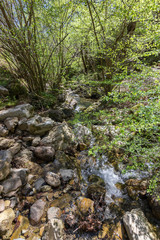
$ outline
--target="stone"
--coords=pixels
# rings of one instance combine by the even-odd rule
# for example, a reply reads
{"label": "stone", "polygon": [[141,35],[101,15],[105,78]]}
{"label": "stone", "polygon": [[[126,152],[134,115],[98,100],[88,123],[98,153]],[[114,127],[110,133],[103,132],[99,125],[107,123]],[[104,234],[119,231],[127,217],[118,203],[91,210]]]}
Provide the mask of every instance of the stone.
{"label": "stone", "polygon": [[46,203],[42,200],[40,200],[42,199],[38,200],[31,206],[30,211],[30,216],[31,224],[34,225],[38,224],[40,221],[43,215]]}
{"label": "stone", "polygon": [[5,203],[5,208],[6,208],[10,207],[11,201],[10,200],[6,200]]}
{"label": "stone", "polygon": [[0,86],[0,96],[8,96],[9,94],[9,93],[8,89],[2,86]]}
{"label": "stone", "polygon": [[3,235],[3,239],[10,239],[10,237],[13,231],[13,227],[12,223],[15,218],[15,214],[13,210],[14,209],[9,208],[7,209],[1,213],[0,214],[0,234],[1,238]]}
{"label": "stone", "polygon": [[9,148],[10,153],[11,151],[12,156],[16,155],[21,149],[22,145],[21,143],[17,142],[13,145],[13,146]]}
{"label": "stone", "polygon": [[0,212],[3,212],[5,209],[5,203],[3,199],[0,199]]}
{"label": "stone", "polygon": [[10,172],[10,168],[11,168],[10,164],[12,160],[12,157],[10,151],[6,150],[1,150],[0,153],[0,181],[4,180],[9,174]]}
{"label": "stone", "polygon": [[16,117],[12,117],[14,118],[9,118],[5,119],[4,123],[8,130],[13,133],[15,129],[15,128],[18,124],[18,118]]}
{"label": "stone", "polygon": [[50,220],[45,228],[44,233],[42,239],[43,240],[63,240],[67,239],[65,237],[64,229],[64,225],[62,220],[58,219],[55,218]]}
{"label": "stone", "polygon": [[29,104],[21,104],[23,105],[19,105],[15,107],[7,109],[8,110],[1,110],[0,113],[0,121],[2,121],[9,117],[13,117],[24,118],[24,117],[28,118],[32,115],[33,111],[33,106],[32,106]]}
{"label": "stone", "polygon": [[52,172],[47,172],[46,177],[45,175],[45,180],[49,185],[53,187],[57,187],[61,185],[60,176],[59,175]]}
{"label": "stone", "polygon": [[80,211],[83,215],[89,214],[94,212],[94,201],[90,200],[92,199],[80,197],[77,201],[77,205]]}
{"label": "stone", "polygon": [[64,195],[55,200],[51,203],[51,207],[57,207],[61,209],[62,210],[67,207],[70,207],[70,204],[72,200],[72,196],[68,194],[64,194]]}
{"label": "stone", "polygon": [[61,216],[62,214],[62,210],[61,212],[60,208],[56,207],[52,207],[48,209],[47,214],[47,219],[50,220],[54,218],[58,218],[58,220]]}
{"label": "stone", "polygon": [[75,136],[72,130],[65,121],[62,123],[58,124],[50,131],[48,135],[41,140],[41,145],[44,145],[53,144],[55,151],[61,151],[68,152],[71,154],[73,154],[77,147],[77,144]]}
{"label": "stone", "polygon": [[4,181],[3,182],[2,184],[3,188],[3,192],[2,192],[5,196],[9,194],[7,193],[13,192],[19,190],[19,189],[22,185],[22,182],[20,177],[16,177],[18,178],[11,178]]}
{"label": "stone", "polygon": [[16,169],[17,168],[12,168],[11,171],[12,178],[16,178],[20,177],[21,181],[22,181],[22,185],[25,185],[27,182],[27,175],[28,169],[24,168]]}
{"label": "stone", "polygon": [[28,183],[22,188],[22,194],[25,196],[30,195],[33,190],[31,185]]}
{"label": "stone", "polygon": [[60,169],[60,172],[59,170],[62,180],[64,181],[62,182],[67,182],[73,178],[74,176],[74,171],[71,169]]}
{"label": "stone", "polygon": [[19,215],[17,219],[18,226],[12,235],[10,239],[10,240],[14,240],[19,238],[21,234],[21,233],[23,230],[27,230],[29,226],[29,222],[27,218],[23,216]]}
{"label": "stone", "polygon": [[156,219],[157,218],[159,221],[160,219],[160,200],[157,199],[157,196],[159,196],[159,191],[155,193],[157,194],[155,195],[149,196],[148,201],[149,199],[149,204],[152,210],[152,213]]}
{"label": "stone", "polygon": [[22,130],[28,131],[30,133],[34,135],[38,135],[42,136],[47,132],[48,132],[52,129],[54,125],[54,121],[52,119],[39,116],[40,115],[36,115],[33,117],[28,120],[29,119],[24,119],[19,122],[19,129]]}
{"label": "stone", "polygon": [[33,152],[36,158],[44,162],[48,162],[53,161],[55,155],[55,151],[52,147],[48,146],[42,146],[40,147],[36,147]]}
{"label": "stone", "polygon": [[65,115],[62,110],[63,109],[53,109],[49,110],[49,114],[48,112],[50,118],[55,121],[58,122],[62,122],[64,120],[65,116]]}
{"label": "stone", "polygon": [[7,138],[1,137],[0,138],[0,149],[7,149],[13,146],[15,142],[15,141],[16,140]]}
{"label": "stone", "polygon": [[156,240],[158,239],[152,227],[145,216],[143,212],[139,209],[134,209],[130,212],[126,212],[124,216],[123,217],[123,222],[129,238],[131,240]]}
{"label": "stone", "polygon": [[9,132],[7,128],[6,130],[6,127],[2,124],[0,124],[0,137],[6,137],[7,136]]}
{"label": "stone", "polygon": [[38,178],[34,184],[34,188],[35,188],[37,192],[40,191],[42,186],[45,185],[45,180],[43,178],[39,178],[39,180]]}
{"label": "stone", "polygon": [[92,135],[92,132],[86,127],[78,123],[78,125],[77,123],[74,127],[74,132],[76,139],[78,142],[79,143],[89,143],[91,139]]}
{"label": "stone", "polygon": [[[56,161],[57,160],[58,166],[59,164],[59,168],[70,168],[75,167],[74,157],[73,159],[73,157],[66,154],[64,153],[66,152],[60,151],[56,151],[55,159]],[[56,162],[55,160],[54,163],[55,162]]]}
{"label": "stone", "polygon": [[41,139],[38,135],[38,137],[35,137],[32,141],[32,146],[36,147],[37,146],[40,144]]}

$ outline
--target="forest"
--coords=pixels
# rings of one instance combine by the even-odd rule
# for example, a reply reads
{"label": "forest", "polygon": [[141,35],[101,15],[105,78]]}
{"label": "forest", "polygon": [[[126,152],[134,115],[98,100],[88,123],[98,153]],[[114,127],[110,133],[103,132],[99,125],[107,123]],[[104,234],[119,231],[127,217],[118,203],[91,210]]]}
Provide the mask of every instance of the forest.
{"label": "forest", "polygon": [[160,0],[155,0],[0,0],[0,239],[19,240],[23,239],[32,240],[130,240],[156,240],[160,239],[160,88]]}

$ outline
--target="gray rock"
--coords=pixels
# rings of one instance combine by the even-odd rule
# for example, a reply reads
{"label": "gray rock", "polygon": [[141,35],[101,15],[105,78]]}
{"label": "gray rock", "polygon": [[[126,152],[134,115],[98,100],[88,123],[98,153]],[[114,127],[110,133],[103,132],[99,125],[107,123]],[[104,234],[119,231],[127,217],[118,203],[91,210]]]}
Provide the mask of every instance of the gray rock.
{"label": "gray rock", "polygon": [[74,171],[71,169],[60,169],[60,174],[63,181],[63,182],[67,182],[73,178],[74,176]]}
{"label": "gray rock", "polygon": [[11,171],[12,178],[16,178],[20,177],[22,184],[23,185],[25,185],[27,182],[27,173],[28,169],[24,168],[16,169],[17,168],[12,168]]}
{"label": "gray rock", "polygon": [[12,108],[5,110],[1,110],[0,113],[0,121],[2,121],[9,117],[13,117],[24,118],[24,117],[28,118],[32,115],[33,111],[33,106],[32,106],[29,104],[21,104],[23,105],[19,105],[13,108]]}
{"label": "gray rock", "polygon": [[4,179],[9,175],[11,166],[10,167],[11,160],[12,162],[12,157],[10,152],[6,150],[5,152],[5,150],[1,150],[0,153],[0,181]]}
{"label": "gray rock", "polygon": [[44,234],[43,235],[42,240],[63,240],[67,239],[65,237],[64,229],[64,225],[62,220],[58,219],[55,218],[50,220],[45,228]]}
{"label": "gray rock", "polygon": [[18,124],[18,118],[16,117],[12,117],[14,118],[7,118],[4,122],[5,126],[6,124],[7,129],[13,133],[15,129],[15,128]]}
{"label": "gray rock", "polygon": [[0,95],[3,96],[8,96],[9,94],[9,93],[8,89],[2,86],[0,86]]}
{"label": "gray rock", "polygon": [[36,147],[33,151],[36,158],[44,162],[46,162],[53,161],[55,154],[55,149],[54,151],[53,147],[47,146],[43,146],[39,147]]}
{"label": "gray rock", "polygon": [[7,194],[15,191],[16,191],[22,186],[22,182],[20,177],[16,177],[18,178],[11,178],[4,181],[3,182],[2,184],[3,188],[3,194],[5,195],[9,195]]}
{"label": "gray rock", "polygon": [[14,209],[9,208],[7,209],[1,213],[0,214],[0,234],[1,238],[3,235],[3,239],[11,239],[9,238],[11,235],[13,230],[13,226],[12,223],[15,218],[15,214],[13,210]]}
{"label": "gray rock", "polygon": [[6,127],[2,124],[0,124],[0,137],[4,137],[8,135],[9,132],[7,128],[6,130]]}
{"label": "gray rock", "polygon": [[78,123],[79,124],[76,124],[74,128],[74,132],[76,139],[79,143],[87,143],[91,140],[92,134],[92,132],[86,127]]}
{"label": "gray rock", "polygon": [[123,222],[129,238],[131,240],[157,240],[158,238],[153,230],[152,226],[150,224],[144,214],[140,209],[134,209],[130,212],[126,212],[124,216],[123,217]]}
{"label": "gray rock", "polygon": [[56,207],[52,207],[48,209],[47,214],[47,219],[50,220],[54,218],[58,218],[59,219],[60,218],[62,213],[60,209],[61,208]]}
{"label": "gray rock", "polygon": [[60,176],[59,175],[52,172],[47,172],[45,177],[45,181],[51,186],[53,187],[57,187],[61,185]]}
{"label": "gray rock", "polygon": [[38,137],[35,137],[32,142],[32,146],[36,147],[37,146],[40,144],[41,139],[38,135]]}
{"label": "gray rock", "polygon": [[30,216],[31,224],[34,225],[39,223],[43,215],[45,206],[46,204],[43,200],[39,199],[41,200],[38,200],[31,206],[30,211]]}
{"label": "gray rock", "polygon": [[40,191],[42,186],[45,185],[45,180],[43,178],[39,178],[34,184],[34,189],[35,187],[36,191]]}
{"label": "gray rock", "polygon": [[54,121],[52,119],[39,116],[40,115],[38,115],[34,116],[35,117],[28,119],[30,120],[24,119],[22,119],[19,123],[19,128],[20,130],[24,130],[29,132],[34,135],[40,135],[40,136],[45,134],[47,132],[51,130],[54,125]]}
{"label": "gray rock", "polygon": [[24,196],[31,195],[31,193],[33,190],[30,184],[28,183],[23,187],[22,192],[22,193]]}

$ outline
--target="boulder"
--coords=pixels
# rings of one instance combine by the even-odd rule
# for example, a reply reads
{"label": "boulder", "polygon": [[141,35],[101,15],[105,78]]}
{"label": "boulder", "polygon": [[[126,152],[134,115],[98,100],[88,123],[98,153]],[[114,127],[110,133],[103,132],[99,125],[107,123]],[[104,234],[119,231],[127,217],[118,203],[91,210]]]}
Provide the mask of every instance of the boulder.
{"label": "boulder", "polygon": [[14,209],[9,208],[7,209],[1,213],[0,214],[0,236],[4,238],[2,239],[10,239],[10,237],[13,231],[13,227],[12,223],[15,218],[15,214],[13,210]]}
{"label": "boulder", "polygon": [[34,135],[40,135],[40,136],[44,135],[44,134],[52,129],[54,125],[54,121],[52,119],[39,116],[40,115],[37,115],[33,117],[29,119],[29,120],[25,118],[20,121],[19,124],[19,129],[22,130],[28,131],[30,133]]}
{"label": "boulder", "polygon": [[58,218],[58,220],[61,216],[62,214],[62,210],[61,212],[60,208],[56,207],[52,207],[48,209],[47,214],[47,219],[50,220],[54,218]]}
{"label": "boulder", "polygon": [[33,111],[33,106],[32,106],[29,104],[21,104],[23,105],[19,105],[13,108],[10,108],[6,110],[1,110],[0,113],[0,121],[2,121],[9,117],[11,118],[14,117],[18,117],[20,120],[20,118],[24,118],[24,117],[28,118],[32,115]]}
{"label": "boulder", "polygon": [[0,96],[8,96],[9,94],[9,93],[8,89],[2,86],[0,86]]}
{"label": "boulder", "polygon": [[22,182],[20,177],[15,177],[17,178],[11,178],[4,181],[3,180],[2,187],[3,185],[3,189],[2,193],[6,196],[9,194],[10,196],[10,193],[18,191],[21,186],[22,186]]}
{"label": "boulder", "polygon": [[53,147],[47,146],[43,146],[39,147],[35,147],[33,151],[34,154],[37,159],[42,161],[44,162],[48,162],[53,161],[55,154],[55,149],[54,151]]}
{"label": "boulder", "polygon": [[143,212],[139,209],[134,209],[130,212],[126,212],[124,216],[123,217],[123,222],[129,238],[131,240],[157,240],[158,238],[153,230],[152,226],[151,225],[148,221]]}
{"label": "boulder", "polygon": [[2,124],[0,124],[0,137],[4,137],[8,135],[9,132],[7,128]]}
{"label": "boulder", "polygon": [[12,162],[12,157],[10,152],[7,150],[1,150],[0,153],[0,181],[1,181],[7,177],[9,175],[11,166],[10,167],[11,160]]}
{"label": "boulder", "polygon": [[77,147],[77,143],[75,137],[75,136],[72,130],[65,121],[62,123],[58,124],[49,132],[48,136],[44,137],[41,141],[41,145],[44,145],[53,144],[55,151],[63,151],[71,153],[69,154],[74,153],[74,152]]}
{"label": "boulder", "polygon": [[44,233],[42,239],[43,240],[65,240],[66,238],[65,239],[64,226],[63,221],[59,219],[55,218],[50,220],[45,228]]}
{"label": "boulder", "polygon": [[31,224],[34,225],[38,224],[40,221],[43,215],[46,203],[42,200],[40,200],[42,199],[38,200],[31,206],[30,211],[30,216]]}
{"label": "boulder", "polygon": [[18,124],[18,118],[16,117],[12,117],[14,118],[8,118],[4,121],[5,127],[6,125],[7,129],[13,133],[15,129],[15,128]]}
{"label": "boulder", "polygon": [[60,172],[59,170],[62,180],[64,181],[62,182],[67,182],[73,178],[74,176],[74,171],[71,169],[60,169]]}
{"label": "boulder", "polygon": [[90,200],[92,199],[80,197],[77,201],[77,205],[80,211],[83,215],[89,214],[94,212],[94,201]]}
{"label": "boulder", "polygon": [[61,185],[60,176],[59,175],[52,172],[47,172],[45,177],[45,181],[51,186],[53,187],[57,187]]}

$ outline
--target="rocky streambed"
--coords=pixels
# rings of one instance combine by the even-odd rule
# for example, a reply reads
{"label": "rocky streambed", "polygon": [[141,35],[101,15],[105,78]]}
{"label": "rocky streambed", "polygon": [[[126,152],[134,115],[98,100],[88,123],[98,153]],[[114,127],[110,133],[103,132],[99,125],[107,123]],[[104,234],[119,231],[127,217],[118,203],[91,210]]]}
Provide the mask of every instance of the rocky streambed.
{"label": "rocky streambed", "polygon": [[[81,240],[88,239],[124,239],[136,239],[140,240],[159,239],[157,232],[160,204],[155,198],[147,196],[147,180],[142,176],[137,179],[137,173],[133,172],[123,175],[108,161],[107,155],[97,153],[95,156],[89,156],[89,150],[94,144],[96,140],[92,133],[87,127],[80,124],[69,125],[66,121],[73,116],[75,111],[82,111],[91,105],[90,101],[82,100],[71,92],[67,92],[65,102],[60,106],[52,110],[38,114],[34,112],[33,107],[29,104],[24,104],[11,108],[0,111],[0,226],[0,239],[31,239],[36,240],[40,239],[45,240],[77,239]],[[151,207],[149,209],[148,201]]]}

